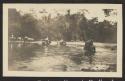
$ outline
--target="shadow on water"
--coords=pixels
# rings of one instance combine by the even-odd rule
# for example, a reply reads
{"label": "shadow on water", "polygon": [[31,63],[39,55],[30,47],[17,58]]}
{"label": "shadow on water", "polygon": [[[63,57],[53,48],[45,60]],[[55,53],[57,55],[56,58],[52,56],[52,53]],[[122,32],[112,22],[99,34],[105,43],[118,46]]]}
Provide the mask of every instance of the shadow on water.
{"label": "shadow on water", "polygon": [[34,51],[39,48],[40,48],[40,46],[36,44],[32,44],[22,43],[9,43],[9,59],[8,57],[9,65],[10,65],[14,63],[14,61],[18,61],[17,62],[19,61],[23,61],[28,62],[32,60],[32,56],[33,58],[35,56]]}
{"label": "shadow on water", "polygon": [[92,64],[93,63],[93,59],[94,55],[84,55],[84,53],[80,53],[75,55],[70,56],[70,59],[75,63],[79,65],[87,61],[88,62],[90,63],[88,64]]}
{"label": "shadow on water", "polygon": [[82,62],[83,54],[76,54],[78,55],[74,55],[70,56],[70,58],[73,62],[77,64],[81,64]]}

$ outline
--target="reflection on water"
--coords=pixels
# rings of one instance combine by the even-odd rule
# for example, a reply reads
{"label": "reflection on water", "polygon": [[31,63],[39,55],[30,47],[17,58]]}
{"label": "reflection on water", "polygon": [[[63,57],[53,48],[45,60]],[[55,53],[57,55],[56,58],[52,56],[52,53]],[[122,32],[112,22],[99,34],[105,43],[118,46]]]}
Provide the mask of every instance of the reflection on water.
{"label": "reflection on water", "polygon": [[57,46],[51,45],[47,47],[42,47],[41,45],[33,43],[9,43],[9,59],[8,57],[9,63],[9,70],[16,71],[53,71],[51,72],[59,71],[63,72],[68,71],[116,71],[116,52],[113,51],[108,49],[104,48],[97,47],[97,52],[95,55],[91,56],[85,56],[84,54],[83,47],[81,46],[79,46],[80,48],[69,46]]}

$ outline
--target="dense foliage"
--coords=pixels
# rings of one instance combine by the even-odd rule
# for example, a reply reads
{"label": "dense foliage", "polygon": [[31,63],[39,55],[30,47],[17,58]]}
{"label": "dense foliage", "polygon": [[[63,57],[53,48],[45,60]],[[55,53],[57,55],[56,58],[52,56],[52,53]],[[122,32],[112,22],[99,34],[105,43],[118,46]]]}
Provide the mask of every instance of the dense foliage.
{"label": "dense foliage", "polygon": [[[67,12],[65,15],[57,14],[57,16],[53,18],[51,18],[51,14],[50,14],[47,16],[42,17],[41,19],[37,19],[31,14],[26,14],[22,15],[15,9],[9,9],[8,19],[9,23],[9,38],[12,34],[16,37],[20,37],[23,38],[26,36],[34,39],[37,40],[43,39],[48,36],[51,40],[60,40],[62,39],[66,41],[84,41],[90,39],[92,39],[97,42],[117,42],[117,24],[115,21],[113,24],[109,21],[105,20],[101,22],[98,21],[98,18],[94,17],[96,18],[88,19],[86,18],[84,13],[78,13],[70,14],[70,10],[67,10]],[[106,16],[110,16],[111,9],[110,11],[106,10],[104,10],[104,14],[106,14]]]}

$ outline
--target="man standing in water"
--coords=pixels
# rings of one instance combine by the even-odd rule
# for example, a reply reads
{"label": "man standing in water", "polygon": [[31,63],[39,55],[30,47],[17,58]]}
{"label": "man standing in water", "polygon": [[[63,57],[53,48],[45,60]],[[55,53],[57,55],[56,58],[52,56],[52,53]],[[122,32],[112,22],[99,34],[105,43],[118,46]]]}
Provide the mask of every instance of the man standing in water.
{"label": "man standing in water", "polygon": [[85,55],[90,56],[95,54],[96,50],[94,45],[93,44],[93,40],[89,40],[85,42],[84,51],[85,51]]}

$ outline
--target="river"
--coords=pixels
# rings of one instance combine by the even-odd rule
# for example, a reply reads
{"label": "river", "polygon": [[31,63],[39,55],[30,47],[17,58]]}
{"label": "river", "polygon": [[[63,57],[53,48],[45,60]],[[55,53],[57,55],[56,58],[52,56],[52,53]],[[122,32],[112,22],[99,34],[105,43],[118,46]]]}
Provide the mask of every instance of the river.
{"label": "river", "polygon": [[84,53],[83,48],[83,44],[70,43],[69,42],[67,46],[61,46],[53,44],[47,47],[43,47],[40,43],[23,43],[11,42],[10,44],[9,42],[9,46],[8,63],[9,68],[8,66],[9,71],[30,71],[53,72],[90,72],[116,72],[117,58],[117,50],[111,50],[110,46],[112,45],[103,43],[97,44],[95,43],[96,48],[96,52],[95,55],[91,56],[85,56]]}

